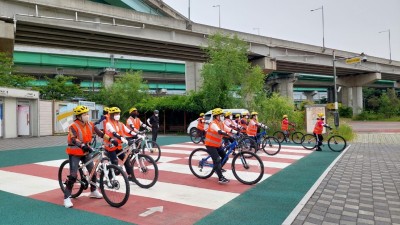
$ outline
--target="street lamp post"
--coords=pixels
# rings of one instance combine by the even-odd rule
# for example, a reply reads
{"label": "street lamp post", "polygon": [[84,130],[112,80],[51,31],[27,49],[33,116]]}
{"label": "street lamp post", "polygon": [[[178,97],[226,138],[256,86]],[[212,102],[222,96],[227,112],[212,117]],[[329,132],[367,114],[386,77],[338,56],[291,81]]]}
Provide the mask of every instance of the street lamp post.
{"label": "street lamp post", "polygon": [[390,62],[392,62],[391,53],[391,40],[390,29],[387,30],[385,30],[378,33],[381,33],[388,32],[389,42],[389,48]]}
{"label": "street lamp post", "polygon": [[338,128],[339,124],[338,104],[337,99],[337,84],[336,67],[336,59],[335,52],[333,49],[333,67],[334,85],[334,110],[335,108],[334,115],[334,122],[336,129]]}
{"label": "street lamp post", "polygon": [[309,11],[311,11],[311,12],[319,10],[323,11],[322,12],[322,24],[323,40],[323,50],[325,50],[325,45],[324,30],[324,11],[323,6],[320,7]]}
{"label": "street lamp post", "polygon": [[219,15],[219,28],[221,28],[221,16],[220,9],[220,5],[213,5],[213,7],[218,7]]}
{"label": "street lamp post", "polygon": [[190,5],[190,0],[188,0],[188,16],[189,22],[191,20],[190,17],[190,10],[191,12],[190,7],[191,3]]}

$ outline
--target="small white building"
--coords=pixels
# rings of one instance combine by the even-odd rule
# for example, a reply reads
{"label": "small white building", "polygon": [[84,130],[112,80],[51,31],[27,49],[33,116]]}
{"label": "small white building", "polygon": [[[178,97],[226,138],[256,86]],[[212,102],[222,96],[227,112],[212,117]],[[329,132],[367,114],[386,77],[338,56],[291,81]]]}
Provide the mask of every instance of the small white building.
{"label": "small white building", "polygon": [[39,116],[39,91],[17,89],[13,88],[0,87],[0,138],[14,138],[24,136],[32,136],[37,137],[40,135]]}

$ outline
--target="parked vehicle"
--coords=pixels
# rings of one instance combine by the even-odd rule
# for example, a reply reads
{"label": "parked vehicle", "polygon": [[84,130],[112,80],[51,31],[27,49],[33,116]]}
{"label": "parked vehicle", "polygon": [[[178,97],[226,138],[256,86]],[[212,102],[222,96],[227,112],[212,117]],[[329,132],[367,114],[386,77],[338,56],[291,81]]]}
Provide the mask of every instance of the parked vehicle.
{"label": "parked vehicle", "polygon": [[[223,111],[224,113],[229,111],[230,113],[231,111],[234,118],[236,114],[248,113],[250,112],[246,109],[223,109]],[[205,128],[207,131],[208,126],[208,122],[209,123],[213,120],[213,116],[212,115],[211,110],[205,113],[205,122],[206,120]],[[198,123],[197,119],[193,121],[189,124],[189,125],[187,129],[187,133],[190,135],[191,130],[196,128]]]}

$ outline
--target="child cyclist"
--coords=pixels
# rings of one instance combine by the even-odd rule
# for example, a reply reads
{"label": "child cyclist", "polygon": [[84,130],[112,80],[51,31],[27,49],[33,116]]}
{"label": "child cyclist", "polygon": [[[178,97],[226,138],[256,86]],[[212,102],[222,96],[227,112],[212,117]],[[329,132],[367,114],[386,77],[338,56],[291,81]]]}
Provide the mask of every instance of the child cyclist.
{"label": "child cyclist", "polygon": [[[117,141],[112,143],[106,140],[104,140],[105,148],[112,164],[118,165],[117,154],[122,151],[122,143],[129,144],[125,136],[128,135],[135,137],[138,135],[135,132],[126,127],[123,123],[119,121],[120,119],[120,114],[121,110],[117,107],[111,107],[109,110],[109,118],[105,130],[105,134],[113,138]],[[132,177],[133,171],[132,167],[129,160],[126,160],[124,165],[128,176],[128,180],[133,181]],[[123,154],[119,155],[119,159],[123,159],[125,156],[124,152]]]}
{"label": "child cyclist", "polygon": [[285,141],[290,143],[289,134],[289,130],[288,132],[289,126],[289,125],[293,125],[293,123],[290,123],[288,119],[288,116],[287,115],[283,115],[283,118],[281,124],[281,129],[284,134],[284,139]]}
{"label": "child cyclist", "polygon": [[[223,110],[220,108],[216,108],[211,111],[214,119],[210,124],[206,133],[205,144],[207,151],[210,155],[213,161],[214,169],[219,179],[218,182],[222,184],[228,183],[230,181],[222,175],[223,170],[222,169],[221,161],[225,156],[226,154],[221,147],[222,145],[222,137],[226,136],[230,137],[230,135],[224,131],[224,127],[223,120],[224,119]],[[231,129],[232,133],[236,133],[236,131]]]}
{"label": "child cyclist", "polygon": [[[73,203],[72,203],[70,198],[73,186],[77,179],[77,175],[80,161],[85,163],[91,160],[91,156],[88,154],[91,150],[90,143],[94,132],[100,137],[107,141],[115,143],[117,140],[111,139],[108,135],[104,135],[93,123],[89,121],[89,109],[85,106],[79,105],[73,109],[73,111],[75,118],[74,122],[69,126],[68,137],[68,147],[66,148],[66,152],[69,158],[69,164],[70,174],[65,182],[66,186],[64,194],[64,205],[67,209],[73,207]],[[90,187],[91,192],[89,195],[90,198],[102,198],[102,195],[97,191],[96,186],[91,184]],[[86,166],[90,172],[93,168],[93,162]],[[96,171],[92,178],[92,182],[96,183]]]}
{"label": "child cyclist", "polygon": [[315,151],[322,151],[321,147],[323,139],[322,133],[323,131],[323,127],[325,127],[331,129],[332,129],[329,125],[325,123],[324,118],[324,114],[322,113],[318,113],[318,116],[317,121],[315,125],[313,133],[314,133],[314,135],[317,139],[317,150]]}

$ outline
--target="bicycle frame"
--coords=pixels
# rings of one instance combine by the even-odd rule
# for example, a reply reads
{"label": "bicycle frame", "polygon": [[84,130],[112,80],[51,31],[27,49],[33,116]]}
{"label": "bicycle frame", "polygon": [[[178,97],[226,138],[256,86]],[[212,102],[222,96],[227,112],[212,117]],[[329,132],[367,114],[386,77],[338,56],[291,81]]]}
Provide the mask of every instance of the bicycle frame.
{"label": "bicycle frame", "polygon": [[[228,150],[224,158],[222,159],[221,164],[223,164],[229,159],[229,155],[231,154],[238,144],[237,140],[235,140],[235,141],[228,145],[223,148],[222,150],[224,150],[228,149]],[[202,159],[203,165],[203,166],[207,166],[212,167],[215,165],[211,163],[206,163],[207,161],[211,156],[210,155],[207,157]]]}
{"label": "bicycle frame", "polygon": [[[82,169],[91,163],[94,162],[94,165],[92,169],[89,173],[89,176],[88,176],[84,174],[85,177],[84,177],[88,183],[97,186],[95,187],[99,187],[99,185],[98,184],[93,182],[92,179],[96,171],[99,170],[98,172],[102,171],[100,170],[104,171],[107,184],[108,186],[110,183],[110,179],[109,181],[108,174],[109,172],[107,168],[107,163],[103,163],[103,162],[106,158],[106,160],[109,158],[104,157],[103,159],[103,151],[101,150],[94,152],[94,156],[88,162],[81,164],[80,165],[78,169],[79,170],[84,170]],[[79,182],[85,184],[80,180],[78,180]],[[111,174],[114,176],[115,176],[115,174]],[[114,173],[114,171],[111,172]]]}

